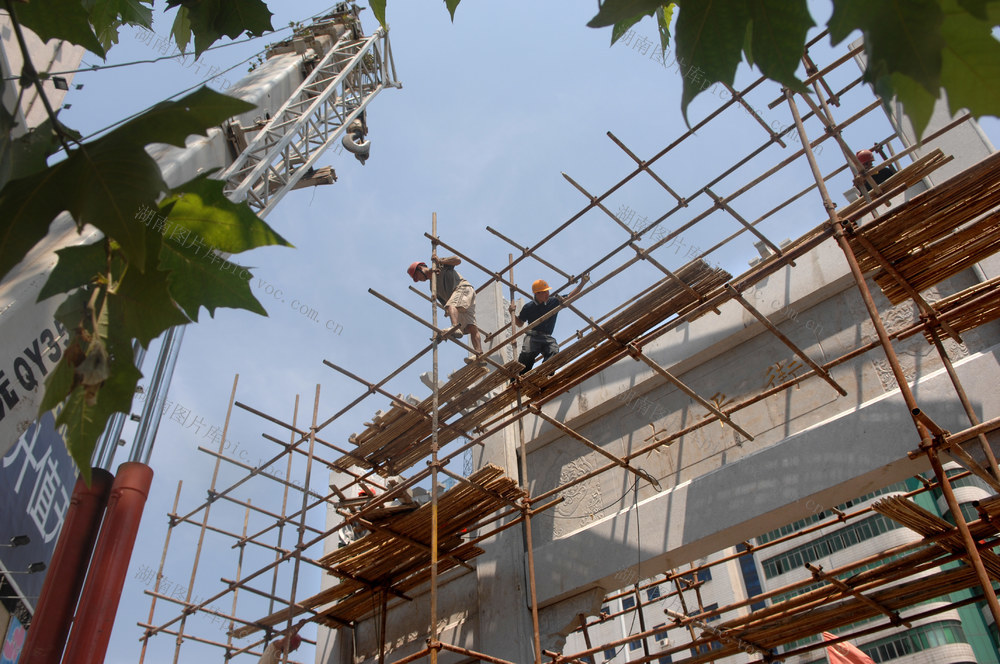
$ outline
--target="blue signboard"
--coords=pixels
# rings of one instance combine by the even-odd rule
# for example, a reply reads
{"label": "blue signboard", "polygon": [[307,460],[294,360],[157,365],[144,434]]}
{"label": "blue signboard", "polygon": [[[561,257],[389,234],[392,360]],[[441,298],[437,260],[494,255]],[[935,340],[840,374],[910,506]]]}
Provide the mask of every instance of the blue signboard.
{"label": "blue signboard", "polygon": [[0,504],[4,505],[0,513],[0,542],[7,544],[14,538],[28,537],[30,542],[14,547],[0,547],[0,563],[9,580],[15,586],[30,609],[34,611],[45,577],[45,570],[38,571],[41,562],[47,566],[50,562],[75,484],[76,470],[62,437],[56,428],[54,415],[50,412],[31,424],[14,445],[0,461]]}
{"label": "blue signboard", "polygon": [[7,632],[0,648],[0,664],[16,664],[19,660],[26,638],[26,630],[20,622],[17,617],[12,615],[10,621]]}

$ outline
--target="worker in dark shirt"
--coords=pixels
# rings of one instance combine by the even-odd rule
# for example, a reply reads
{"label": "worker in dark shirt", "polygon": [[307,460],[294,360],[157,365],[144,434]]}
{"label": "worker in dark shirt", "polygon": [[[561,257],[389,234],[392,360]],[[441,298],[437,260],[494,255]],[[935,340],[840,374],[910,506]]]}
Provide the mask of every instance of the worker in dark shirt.
{"label": "worker in dark shirt", "polygon": [[866,191],[870,190],[871,186],[866,176],[870,176],[875,183],[880,185],[897,171],[890,165],[885,165],[877,171],[873,172],[874,155],[871,150],[864,149],[857,152],[856,155],[863,168],[859,177],[864,186]]}
{"label": "worker in dark shirt", "polygon": [[[534,299],[523,306],[519,314],[514,315],[515,305],[511,304],[510,309],[515,325],[520,326],[532,323],[551,311],[557,308],[566,300],[575,297],[589,280],[589,275],[582,275],[579,285],[567,296],[549,295],[550,288],[546,282],[540,279],[533,282],[532,287]],[[527,331],[518,360],[524,367],[522,374],[531,369],[538,353],[542,353],[543,363],[559,351],[558,345],[553,335],[557,314],[553,314],[537,326]]]}

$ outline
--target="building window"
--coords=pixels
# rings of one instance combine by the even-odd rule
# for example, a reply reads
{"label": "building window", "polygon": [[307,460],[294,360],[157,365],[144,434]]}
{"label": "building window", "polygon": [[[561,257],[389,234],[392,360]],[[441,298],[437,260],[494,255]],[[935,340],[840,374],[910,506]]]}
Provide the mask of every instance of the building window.
{"label": "building window", "polygon": [[646,592],[648,600],[652,601],[660,597],[660,590],[658,585],[648,588]]}
{"label": "building window", "polygon": [[662,657],[658,660],[658,664],[672,664],[672,656],[668,655],[669,656]]}
{"label": "building window", "polygon": [[[739,557],[740,570],[748,596],[753,597],[760,595],[763,591],[759,576],[753,557],[748,554]],[[767,605],[763,600],[750,605],[751,611],[755,611],[763,608]],[[738,551],[745,552],[748,548],[741,542],[737,547]]]}
{"label": "building window", "polygon": [[632,651],[642,648],[642,641],[640,640],[636,640],[629,643],[629,650]]}
{"label": "building window", "polygon": [[876,514],[868,518],[849,525],[833,533],[821,537],[777,556],[764,560],[762,566],[766,578],[771,578],[827,556],[878,535],[901,527],[898,523],[880,514]]}
{"label": "building window", "polygon": [[636,604],[634,596],[629,596],[622,598],[622,610],[628,610],[634,608]]}
{"label": "building window", "polygon": [[604,649],[603,653],[606,661],[610,661],[614,659],[617,653],[617,652],[614,648]]}
{"label": "building window", "polygon": [[914,653],[949,644],[967,643],[967,639],[959,621],[943,621],[917,627],[900,634],[894,635],[859,647],[877,664]]}
{"label": "building window", "polygon": [[[764,544],[788,535],[819,522],[829,517],[833,513],[826,511],[822,511],[808,517],[756,537],[757,544]],[[864,495],[837,506],[842,511],[846,511],[850,508],[878,496],[889,493],[901,493],[909,490],[905,482],[899,482],[873,492]]]}
{"label": "building window", "polygon": [[[707,605],[703,607],[703,613],[708,612],[714,611],[718,609],[718,603],[712,603],[714,604]],[[705,622],[711,622],[719,620],[721,613],[716,615],[705,618]]]}
{"label": "building window", "polygon": [[[658,643],[666,640],[668,631],[664,628],[663,631],[657,633],[653,636]],[[665,624],[660,624],[653,628],[656,629],[660,629],[665,627]]]}

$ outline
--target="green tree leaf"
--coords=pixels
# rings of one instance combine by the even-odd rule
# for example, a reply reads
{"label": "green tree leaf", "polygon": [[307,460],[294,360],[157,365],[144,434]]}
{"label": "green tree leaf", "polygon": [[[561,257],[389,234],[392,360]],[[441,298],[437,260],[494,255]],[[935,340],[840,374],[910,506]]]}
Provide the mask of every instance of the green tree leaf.
{"label": "green tree leaf", "polygon": [[[238,253],[258,247],[271,245],[292,246],[286,240],[255,214],[246,203],[234,204],[223,194],[224,182],[208,178],[210,174],[204,174],[174,189],[171,196],[161,201],[161,209],[167,210],[167,223],[181,226],[199,239],[203,246],[229,253]],[[194,237],[185,239],[185,243],[194,243]]]}
{"label": "green tree leaf", "polygon": [[80,227],[90,223],[119,243],[128,261],[138,270],[146,270],[145,226],[135,221],[136,212],[144,206],[155,208],[157,198],[166,188],[158,166],[143,147],[150,143],[167,143],[183,147],[187,135],[205,133],[208,128],[252,108],[249,103],[202,88],[181,100],[162,103],[104,136],[72,152],[65,160],[32,176],[9,182],[0,193],[0,275],[6,274],[47,231],[49,223],[63,210],[69,210]]}
{"label": "green tree leaf", "polygon": [[[103,47],[107,50],[113,45],[118,43],[118,29],[124,24],[144,27],[148,29],[152,27],[152,10],[138,0],[85,0],[84,4],[89,10],[91,23]],[[153,3],[149,0],[148,5]]]}
{"label": "green tree leaf", "polygon": [[996,85],[1000,77],[1000,43],[993,37],[991,24],[963,10],[955,0],[943,0],[945,16],[942,26],[942,34],[946,44],[943,54],[941,80],[948,92],[949,109],[954,114],[963,108],[968,109],[975,117],[1000,114],[1000,86]]}
{"label": "green tree leaf", "polygon": [[387,27],[385,18],[386,0],[369,0],[369,4],[373,14],[383,28]]}
{"label": "green tree leaf", "polygon": [[58,260],[37,298],[37,302],[79,288],[91,283],[96,276],[106,273],[108,261],[106,244],[102,239],[90,244],[67,247],[56,251]]}
{"label": "green tree leaf", "polygon": [[75,368],[66,358],[65,353],[55,368],[51,370],[45,382],[45,390],[38,412],[39,416],[46,412],[55,408],[66,398],[73,389],[74,385]]}
{"label": "green tree leaf", "polygon": [[748,5],[750,10],[752,30],[750,59],[764,75],[800,92],[807,92],[806,88],[797,78],[795,73],[801,61],[804,43],[809,29],[815,25],[809,12],[806,0],[749,0]]}
{"label": "green tree leaf", "polygon": [[665,53],[669,46],[670,42],[670,26],[674,12],[676,9],[676,3],[666,3],[656,10],[656,14],[659,36],[660,36],[662,53]]}
{"label": "green tree leaf", "polygon": [[688,105],[699,92],[720,81],[732,85],[741,56],[743,40],[751,17],[748,10],[746,0],[712,0],[703,2],[696,0],[681,1],[675,31],[677,58],[684,68],[684,74],[681,107],[686,121]]}
{"label": "green tree leaf", "polygon": [[183,147],[188,136],[196,134],[205,135],[208,128],[220,124],[231,117],[255,109],[253,105],[245,101],[216,92],[207,87],[202,87],[194,92],[176,101],[161,102],[108,135],[116,137],[116,141],[130,141],[144,145],[157,142]]}
{"label": "green tree leaf", "polygon": [[891,74],[893,75],[880,77],[876,85],[876,92],[884,99],[891,100],[895,97],[902,105],[913,126],[917,136],[922,135],[930,120],[936,100],[935,96],[930,94],[921,84],[902,74]]}
{"label": "green tree leaf", "polygon": [[598,13],[586,24],[592,28],[611,26],[633,19],[653,14],[655,10],[664,4],[661,0],[605,0]]}
{"label": "green tree leaf", "polygon": [[839,43],[855,29],[863,31],[869,64],[869,73],[865,79],[874,82],[875,78],[870,72],[878,70],[884,64],[885,72],[903,74],[918,82],[933,96],[939,91],[944,41],[940,31],[943,21],[943,13],[937,0],[919,0],[871,2],[867,0],[835,0],[833,12],[828,25],[833,43]]}
{"label": "green tree leaf", "polygon": [[106,346],[108,366],[108,378],[102,384],[94,386],[79,383],[69,395],[56,419],[57,426],[67,426],[67,445],[71,455],[85,479],[89,482],[91,459],[95,445],[106,426],[108,419],[116,412],[129,413],[136,386],[142,375],[135,366],[131,345],[123,342],[108,342]]}
{"label": "green tree leaf", "polygon": [[186,47],[190,43],[191,31],[191,25],[188,14],[188,9],[181,6],[178,10],[171,28],[171,33],[177,46],[181,53],[185,53]]}
{"label": "green tree leaf", "polygon": [[57,10],[52,4],[35,0],[27,3],[17,3],[14,9],[14,14],[21,25],[30,29],[44,41],[59,39],[81,46],[103,58],[106,52],[90,24],[89,13],[79,1],[60,2]]}
{"label": "green tree leaf", "polygon": [[445,0],[445,3],[450,14],[452,22],[454,20],[455,12],[461,0]]}
{"label": "green tree leaf", "polygon": [[31,175],[47,167],[47,158],[61,149],[62,145],[55,127],[65,136],[75,141],[79,141],[81,137],[79,133],[58,122],[47,118],[35,128],[14,140],[10,143],[11,157],[11,164],[10,179],[17,179]]}
{"label": "green tree leaf", "polygon": [[642,20],[643,16],[636,16],[616,23],[612,26],[611,41],[612,46],[634,26],[634,25]]}
{"label": "green tree leaf", "polygon": [[189,319],[177,306],[172,298],[168,284],[168,273],[157,269],[149,269],[144,273],[134,269],[129,269],[108,298],[115,316],[112,322],[123,336],[136,339],[144,347],[163,332],[171,327],[188,323]]}
{"label": "green tree leaf", "polygon": [[194,37],[196,58],[219,39],[224,36],[234,39],[245,33],[251,36],[259,36],[273,29],[271,22],[271,12],[262,0],[168,0],[167,7],[181,6],[187,9],[187,19]]}
{"label": "green tree leaf", "polygon": [[191,320],[197,321],[200,306],[204,306],[212,317],[218,307],[239,308],[266,316],[266,310],[251,292],[250,283],[251,274],[243,267],[229,262],[209,251],[203,253],[169,240],[163,243],[160,255],[161,268],[169,271],[168,283],[170,294]]}

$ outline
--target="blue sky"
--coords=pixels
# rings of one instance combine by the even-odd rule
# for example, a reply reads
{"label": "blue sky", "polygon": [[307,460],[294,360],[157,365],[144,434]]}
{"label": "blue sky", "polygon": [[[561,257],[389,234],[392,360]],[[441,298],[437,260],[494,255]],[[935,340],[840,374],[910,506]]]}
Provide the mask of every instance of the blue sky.
{"label": "blue sky", "polygon": [[[297,248],[263,248],[236,258],[254,269],[253,290],[270,313],[267,318],[225,309],[187,329],[168,399],[173,403],[161,424],[151,463],[156,475],[132,561],[107,662],[138,662],[140,631],[134,622],[147,619],[149,572],[159,565],[170,506],[179,480],[184,482],[180,511],[186,513],[203,499],[213,471],[213,459],[196,449],[211,442],[206,433],[223,424],[234,374],[239,374],[238,400],[289,421],[296,396],[300,395],[299,423],[310,420],[316,385],[321,385],[319,415],[322,421],[363,392],[362,387],[321,364],[324,358],[375,382],[428,343],[427,331],[367,293],[370,287],[428,318],[430,309],[410,291],[405,266],[430,254],[425,234],[436,211],[440,237],[493,269],[505,266],[510,247],[484,229],[489,225],[523,245],[532,244],[583,207],[587,200],[561,176],[564,172],[593,194],[601,193],[632,170],[634,164],[605,134],[610,130],[641,158],[649,158],[687,129],[679,108],[680,76],[655,60],[638,39],[609,48],[610,31],[585,28],[595,2],[462,2],[453,25],[442,2],[390,0],[387,15],[401,89],[383,91],[368,110],[372,158],[363,166],[346,154],[319,160],[334,167],[339,179],[334,185],[291,192],[267,220]],[[229,68],[285,33],[206,53],[201,73],[177,60],[78,74],[62,120],[85,135],[200,82],[210,67]],[[733,109],[723,124],[676,149],[654,169],[679,192],[692,192],[719,172],[730,154],[746,152],[766,137],[746,113]],[[171,581],[206,597],[220,588],[219,578],[235,576],[235,554],[226,540],[209,534],[195,583],[188,582],[198,529],[187,525],[175,530],[163,573]],[[540,252],[574,275],[627,236],[604,214],[592,211]],[[655,219],[674,203],[650,178],[639,178],[607,200],[610,211]],[[259,436],[262,430],[285,439],[279,428],[235,409],[228,436],[246,452],[226,451],[252,464],[275,453],[277,446]],[[578,303],[592,316],[602,314],[652,283],[659,273],[641,264]],[[823,221],[823,209],[816,194],[763,227],[773,241],[796,237]],[[686,262],[689,247],[706,248],[735,228],[731,219],[684,233],[684,247],[664,248],[657,256],[671,267]],[[340,444],[388,400],[374,396],[324,430],[325,439]],[[270,2],[276,28],[326,10],[329,3],[300,0],[293,3]],[[128,29],[107,62],[127,62],[161,55]],[[742,239],[709,258],[737,275],[757,252]],[[751,99],[769,124],[783,129],[789,122],[785,108],[767,109],[778,90],[769,85]],[[429,357],[386,387],[391,393],[426,395],[417,374],[430,369]],[[774,205],[777,195],[763,191],[740,198],[740,213],[752,220]],[[811,178],[803,167],[776,175],[771,184],[785,194],[807,185]],[[762,159],[717,184],[716,194],[727,195],[766,167]],[[527,260],[514,276],[523,288],[539,277],[563,285],[549,269]],[[852,129],[847,138],[861,148],[889,133],[885,122]],[[233,531],[242,527],[242,508],[216,503],[212,523],[226,520]],[[154,638],[146,661],[167,661],[173,651],[173,637]],[[693,103],[688,116],[695,122],[721,101],[707,92]],[[311,569],[299,577],[299,598],[319,590],[319,575]],[[277,510],[282,494],[260,488],[252,500]],[[447,346],[442,352],[442,371],[460,366],[460,352]],[[244,472],[223,463],[218,485],[232,484]],[[564,338],[581,324],[564,312],[557,336]],[[268,555],[249,549],[244,571],[265,564]],[[219,659],[222,652],[193,645],[181,651],[185,661],[198,652]],[[225,641],[223,630],[203,620],[198,632]],[[458,269],[478,287],[487,277],[469,265]],[[647,19],[635,29],[636,37],[655,39],[654,25]],[[316,469],[311,487],[324,493],[327,477]],[[221,76],[233,84],[247,69],[242,65]],[[170,22],[160,17],[153,29],[165,38]],[[159,605],[154,623],[176,614]],[[369,10],[362,14],[367,33],[376,27]],[[315,321],[292,307],[303,305],[316,311]],[[817,22],[825,22],[824,3],[815,3]],[[830,188],[836,197],[850,185],[842,180]],[[250,528],[263,527],[267,519],[253,515]],[[252,608],[239,610],[244,618],[258,617]],[[831,145],[822,159],[838,160]],[[780,149],[773,147],[766,157],[773,163]],[[311,650],[304,648],[299,659],[311,661]],[[231,595],[217,603],[228,612]],[[694,204],[684,221],[701,210]]]}

